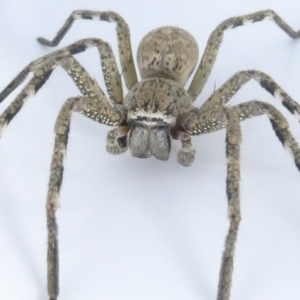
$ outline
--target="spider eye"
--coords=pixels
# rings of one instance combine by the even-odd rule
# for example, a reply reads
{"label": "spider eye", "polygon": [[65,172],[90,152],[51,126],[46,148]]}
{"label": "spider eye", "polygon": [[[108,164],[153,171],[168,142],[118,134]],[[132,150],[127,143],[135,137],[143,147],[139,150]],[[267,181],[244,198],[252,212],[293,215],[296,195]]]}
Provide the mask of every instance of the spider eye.
{"label": "spider eye", "polygon": [[143,125],[139,123],[132,123],[130,132],[129,137],[129,146],[132,156],[141,158],[145,158],[150,156],[148,152],[149,138],[149,129]]}
{"label": "spider eye", "polygon": [[163,160],[168,160],[170,153],[171,147],[170,130],[169,126],[156,126],[150,130],[149,149],[152,155],[158,159]]}

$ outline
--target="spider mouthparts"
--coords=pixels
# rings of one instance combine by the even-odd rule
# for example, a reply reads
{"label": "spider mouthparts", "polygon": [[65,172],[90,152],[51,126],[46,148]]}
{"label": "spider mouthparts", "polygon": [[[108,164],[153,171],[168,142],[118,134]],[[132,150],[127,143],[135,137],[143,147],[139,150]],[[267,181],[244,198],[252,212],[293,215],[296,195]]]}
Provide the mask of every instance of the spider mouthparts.
{"label": "spider mouthparts", "polygon": [[144,159],[147,158],[152,157],[152,154],[149,152],[145,152],[147,153],[143,153],[139,155],[135,156],[135,157]]}

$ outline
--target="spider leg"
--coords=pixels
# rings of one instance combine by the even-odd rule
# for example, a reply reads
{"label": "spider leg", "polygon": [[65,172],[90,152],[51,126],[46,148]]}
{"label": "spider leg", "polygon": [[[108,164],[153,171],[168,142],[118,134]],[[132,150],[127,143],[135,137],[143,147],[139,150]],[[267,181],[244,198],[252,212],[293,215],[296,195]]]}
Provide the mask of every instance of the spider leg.
{"label": "spider leg", "polygon": [[130,38],[130,31],[128,25],[125,21],[121,16],[114,12],[108,11],[101,12],[97,11],[81,10],[77,10],[72,12],[52,41],[50,41],[41,37],[37,39],[41,44],[52,47],[57,46],[66,34],[71,27],[74,21],[78,19],[94,20],[111,22],[115,22],[117,26],[116,26],[118,42],[119,54],[121,63],[122,71],[124,75],[125,82],[129,91],[137,82],[137,76],[132,53]]}
{"label": "spider leg", "polygon": [[229,18],[221,23],[216,28],[211,34],[209,38],[203,55],[200,63],[192,81],[188,89],[188,91],[194,101],[202,90],[211,72],[213,66],[221,44],[225,30],[229,29],[233,29],[239,26],[245,25],[249,23],[253,23],[262,21],[268,19],[272,20],[284,31],[288,34],[291,38],[296,39],[300,37],[300,30],[298,31],[293,30],[278,14],[271,10],[264,10],[258,12],[241,16]]}
{"label": "spider leg", "polygon": [[[278,138],[286,149],[292,154],[295,164],[300,172],[300,148],[290,131],[288,123],[284,116],[275,108],[270,104],[263,102],[253,100],[227,109],[227,114],[231,113],[227,119],[227,134],[226,138],[227,144],[226,148],[227,158],[227,192],[229,203],[229,211],[230,227],[225,244],[225,249],[223,253],[221,269],[220,274],[218,294],[217,300],[228,300],[230,295],[230,286],[232,278],[234,249],[234,245],[236,241],[238,226],[240,219],[239,186],[239,177],[240,173],[239,168],[239,144],[241,140],[240,135],[239,121],[256,116],[267,115]],[[232,126],[234,122],[236,125]]]}
{"label": "spider leg", "polygon": [[[9,95],[25,79],[29,72],[33,72],[33,78],[27,84],[14,101],[7,108],[0,117],[0,133],[4,126],[8,124],[19,111],[28,99],[34,96],[50,76],[54,68],[62,64],[83,94],[91,99],[97,98],[107,110],[104,115],[111,109],[113,105],[121,106],[123,98],[122,86],[120,76],[112,50],[107,43],[97,39],[83,39],[71,45],[34,61],[25,68],[4,90],[0,95],[0,101]],[[102,68],[108,93],[110,97],[110,103],[106,98],[100,87],[75,60],[72,56],[83,51],[92,46],[96,46],[100,52]],[[107,121],[113,122],[114,116],[109,116]],[[86,107],[86,113],[88,114],[88,107]],[[73,67],[72,71],[68,68]],[[103,119],[103,123],[107,122]]]}
{"label": "spider leg", "polygon": [[226,187],[228,202],[228,216],[230,224],[228,232],[226,237],[224,249],[222,256],[222,260],[219,279],[217,300],[229,300],[230,296],[232,277],[235,246],[237,237],[239,224],[241,219],[240,206],[240,195],[239,191],[240,187],[240,146],[242,138],[239,119],[235,112],[229,110],[226,115],[227,122],[226,145],[227,167],[227,172]]}
{"label": "spider leg", "polygon": [[300,105],[289,96],[270,76],[262,72],[254,70],[248,70],[246,71],[242,71],[235,74],[218,89],[216,90],[200,108],[201,112],[207,111],[223,105],[227,103],[240,88],[252,79],[256,80],[258,83],[277,99],[300,121]]}
{"label": "spider leg", "polygon": [[285,117],[276,108],[269,104],[264,102],[254,100],[247,102],[228,108],[232,111],[236,113],[241,121],[247,119],[257,116],[266,115],[269,119],[274,130],[278,138],[284,147],[288,152],[292,154],[295,164],[300,172],[300,147],[291,133],[289,129],[289,125]]}
{"label": "spider leg", "polygon": [[192,145],[190,135],[184,132],[180,131],[176,131],[172,133],[173,138],[175,139],[179,139],[182,145],[182,149],[178,152],[177,156],[177,160],[181,165],[185,166],[189,166],[193,164],[195,157],[196,152]]}
{"label": "spider leg", "polygon": [[289,125],[285,117],[275,107],[268,103],[256,100],[252,100],[229,108],[225,107],[221,107],[203,112],[199,109],[195,108],[190,112],[181,117],[179,127],[183,131],[190,135],[198,135],[208,133],[226,128],[228,125],[228,121],[226,115],[227,111],[233,111],[238,117],[240,121],[242,121],[257,116],[266,115],[269,119],[276,134],[282,144],[293,156],[296,166],[300,170],[300,149],[298,144],[289,129]]}
{"label": "spider leg", "polygon": [[[119,125],[122,121],[123,117],[118,110],[111,110],[109,114],[104,115],[106,108],[101,106],[103,103],[95,100],[79,96],[67,100],[60,111],[55,126],[55,141],[51,165],[46,205],[48,237],[48,249],[47,253],[48,273],[48,292],[50,300],[56,300],[59,292],[59,275],[58,242],[58,232],[56,219],[55,215],[56,211],[59,206],[59,200],[60,190],[63,179],[63,163],[67,148],[68,138],[70,127],[71,117],[74,112],[78,112],[96,121],[111,125]],[[109,123],[107,118],[114,116],[114,122]],[[87,113],[87,108],[89,109],[89,113]],[[70,64],[69,60],[66,64]],[[101,115],[103,116],[101,120]]]}
{"label": "spider leg", "polygon": [[34,96],[43,85],[50,76],[56,64],[55,62],[51,62],[44,65],[44,67],[40,69],[35,72],[33,77],[27,84],[12,103],[8,106],[0,116],[0,137],[2,134],[4,129],[21,109],[28,99]]}
{"label": "spider leg", "polygon": [[55,127],[55,141],[50,170],[50,177],[48,185],[48,190],[46,204],[47,227],[48,233],[47,267],[47,280],[49,300],[56,300],[59,293],[59,270],[58,237],[58,230],[55,213],[59,205],[59,195],[63,177],[63,162],[66,151],[68,139],[68,135],[70,126],[70,121],[72,112],[76,111],[80,102],[82,102],[83,97],[77,97],[75,98],[71,98],[66,101],[61,110],[57,119]]}
{"label": "spider leg", "polygon": [[7,97],[25,80],[30,72],[35,72],[41,65],[46,64],[47,61],[52,60],[57,60],[64,56],[73,55],[84,51],[88,48],[89,44],[89,40],[81,40],[71,45],[49,54],[35,60],[25,67],[7,86],[0,94],[0,103]]}
{"label": "spider leg", "polygon": [[230,224],[229,230],[226,239],[222,259],[219,282],[218,293],[217,300],[229,300],[231,283],[232,279],[234,250],[240,219],[239,187],[240,175],[239,164],[241,136],[241,132],[239,122],[253,117],[265,115],[269,118],[273,128],[278,138],[283,145],[293,157],[296,166],[300,172],[300,147],[291,133],[286,119],[276,108],[269,104],[261,101],[254,100],[237,105],[230,108],[223,107],[219,107],[214,110],[208,110],[203,112],[199,109],[194,109],[187,115],[180,120],[180,129],[188,134],[193,135],[207,133],[219,130],[223,128],[227,128],[226,143],[227,167],[227,178],[226,183],[229,208],[229,213],[228,213]]}

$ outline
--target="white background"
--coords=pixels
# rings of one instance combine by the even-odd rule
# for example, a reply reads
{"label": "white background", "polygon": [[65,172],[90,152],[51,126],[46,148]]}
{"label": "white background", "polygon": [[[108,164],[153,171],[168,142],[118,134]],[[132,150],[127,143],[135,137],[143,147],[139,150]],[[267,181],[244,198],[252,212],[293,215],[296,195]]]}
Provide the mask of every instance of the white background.
{"label": "white background", "polygon": [[[93,122],[77,114],[72,120],[61,198],[61,207],[58,212],[60,249],[60,299],[147,300],[207,300],[216,299],[221,253],[228,226],[225,187],[226,170],[225,149],[225,131],[192,138],[198,153],[193,167],[184,168],[175,161],[179,143],[174,141],[171,157],[167,163],[152,159],[143,160],[132,158],[129,153],[118,156],[110,156],[105,149],[106,134],[111,128]],[[300,177],[292,159],[280,144],[266,117],[259,117],[242,123],[243,137],[241,168],[241,183],[242,219],[236,250],[232,295],[231,299],[256,300],[300,300]],[[57,69],[36,97],[30,101],[6,129],[0,142],[0,299],[19,300],[46,300],[46,248],[45,201],[54,137],[53,128],[58,112],[66,98],[80,94],[63,70]],[[32,60],[53,50],[40,46],[34,39],[39,36],[51,39],[74,9],[115,10],[126,19],[131,28],[132,46],[135,53],[142,36],[158,26],[173,25],[189,30],[198,42],[202,54],[210,32],[222,21],[229,17],[271,8],[280,14],[294,29],[300,29],[300,0],[198,1],[166,1],[108,0],[98,1],[2,0],[0,24],[0,89],[4,88],[16,74]],[[270,20],[226,32],[214,69],[204,90],[197,101],[198,106],[209,96],[212,91],[238,70],[256,69],[269,73],[295,100],[300,101],[300,41],[293,41]],[[117,54],[114,24],[78,20],[58,47],[65,46],[83,37],[98,37],[110,42]],[[251,82],[234,97],[231,104],[254,99],[264,100],[275,105],[287,116],[294,134],[300,142],[300,127],[295,118],[255,82]],[[104,88],[97,51],[93,49],[77,57]],[[14,99],[15,93],[0,105],[1,112]]]}

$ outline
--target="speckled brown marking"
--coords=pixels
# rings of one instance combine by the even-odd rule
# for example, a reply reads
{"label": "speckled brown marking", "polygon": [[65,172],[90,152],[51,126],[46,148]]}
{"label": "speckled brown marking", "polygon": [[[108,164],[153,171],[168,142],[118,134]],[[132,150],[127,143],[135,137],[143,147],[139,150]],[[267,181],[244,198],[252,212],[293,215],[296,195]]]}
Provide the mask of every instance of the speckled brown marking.
{"label": "speckled brown marking", "polygon": [[162,27],[149,32],[141,41],[138,49],[137,60],[141,76],[143,79],[153,77],[159,77],[173,80],[184,86],[194,69],[197,62],[199,53],[197,44],[194,38],[185,30],[176,27],[172,27]]}
{"label": "speckled brown marking", "polygon": [[83,67],[76,61],[74,57],[68,57],[61,62],[62,67],[65,69],[81,92],[86,99],[81,106],[81,113],[98,122],[113,126],[119,125],[124,117],[122,112],[115,109],[108,101],[104,93],[98,85],[89,75]]}

